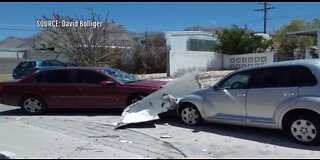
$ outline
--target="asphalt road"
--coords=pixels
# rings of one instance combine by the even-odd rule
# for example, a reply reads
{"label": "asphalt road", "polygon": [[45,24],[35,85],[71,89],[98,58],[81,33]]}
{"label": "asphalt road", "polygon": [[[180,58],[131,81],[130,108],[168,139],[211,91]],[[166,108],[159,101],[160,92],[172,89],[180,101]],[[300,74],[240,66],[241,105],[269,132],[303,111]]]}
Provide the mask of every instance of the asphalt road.
{"label": "asphalt road", "polygon": [[5,155],[11,158],[162,158],[183,158],[196,157],[219,158],[316,158],[320,157],[320,146],[306,146],[297,144],[281,131],[237,126],[213,124],[207,123],[201,126],[191,127],[183,124],[173,115],[168,115],[164,116],[159,120],[145,123],[133,124],[115,130],[113,126],[120,121],[121,110],[52,110],[48,114],[39,116],[29,116],[24,114],[19,108],[10,106],[0,105],[0,154]]}

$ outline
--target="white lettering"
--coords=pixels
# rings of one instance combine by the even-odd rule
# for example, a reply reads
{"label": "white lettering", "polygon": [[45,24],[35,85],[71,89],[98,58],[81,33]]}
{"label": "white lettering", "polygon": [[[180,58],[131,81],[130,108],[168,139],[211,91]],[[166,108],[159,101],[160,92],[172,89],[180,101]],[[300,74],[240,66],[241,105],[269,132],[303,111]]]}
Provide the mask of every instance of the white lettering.
{"label": "white lettering", "polygon": [[102,26],[102,22],[98,22],[89,20],[85,21],[81,20],[80,23],[80,27],[90,27],[94,28],[101,27]]}
{"label": "white lettering", "polygon": [[37,23],[37,27],[58,27],[59,23],[58,20],[37,20],[36,23]]}

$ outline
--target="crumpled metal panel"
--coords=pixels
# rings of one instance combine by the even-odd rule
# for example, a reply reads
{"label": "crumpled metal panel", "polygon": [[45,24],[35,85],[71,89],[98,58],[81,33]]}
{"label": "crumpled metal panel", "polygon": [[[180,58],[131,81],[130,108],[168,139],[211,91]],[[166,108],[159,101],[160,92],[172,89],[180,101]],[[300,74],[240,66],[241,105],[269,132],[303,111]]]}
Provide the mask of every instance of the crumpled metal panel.
{"label": "crumpled metal panel", "polygon": [[193,71],[192,73],[186,74],[180,78],[178,78],[168,83],[162,88],[155,92],[142,99],[142,100],[130,105],[130,106],[126,107],[122,113],[121,121],[117,124],[115,128],[117,128],[128,124],[135,123],[145,122],[159,119],[158,114],[166,112],[171,109],[174,109],[180,98],[186,96],[196,90],[200,89],[201,86],[198,79],[199,71]]}

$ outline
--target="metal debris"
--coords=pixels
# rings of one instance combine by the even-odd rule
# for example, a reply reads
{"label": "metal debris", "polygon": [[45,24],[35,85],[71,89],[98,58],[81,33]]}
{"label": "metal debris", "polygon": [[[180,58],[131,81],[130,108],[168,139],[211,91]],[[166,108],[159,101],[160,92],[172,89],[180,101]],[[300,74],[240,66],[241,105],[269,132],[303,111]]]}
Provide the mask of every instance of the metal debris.
{"label": "metal debris", "polygon": [[120,140],[121,143],[134,143],[132,141],[126,140]]}
{"label": "metal debris", "polygon": [[198,80],[198,71],[194,71],[190,73],[183,76],[182,77],[168,83],[162,88],[139,101],[131,105],[124,109],[121,120],[115,127],[116,128],[129,124],[133,123],[137,123],[150,121],[159,119],[158,114],[174,109],[180,98],[185,96],[198,89],[200,89],[201,86]]}
{"label": "metal debris", "polygon": [[88,136],[88,138],[117,138],[121,136],[118,135],[103,135],[99,136]]}
{"label": "metal debris", "polygon": [[161,136],[159,137],[161,138],[173,138],[169,135],[163,135]]}

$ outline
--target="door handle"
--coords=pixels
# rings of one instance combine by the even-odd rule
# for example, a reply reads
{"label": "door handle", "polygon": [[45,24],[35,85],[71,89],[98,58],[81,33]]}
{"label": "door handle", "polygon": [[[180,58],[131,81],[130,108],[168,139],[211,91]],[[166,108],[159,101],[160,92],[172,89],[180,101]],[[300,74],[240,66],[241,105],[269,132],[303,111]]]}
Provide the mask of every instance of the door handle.
{"label": "door handle", "polygon": [[246,95],[246,93],[239,93],[238,92],[237,97],[245,97]]}
{"label": "door handle", "polygon": [[78,91],[82,91],[83,89],[82,88],[78,88]]}
{"label": "door handle", "polygon": [[290,96],[294,96],[296,94],[294,93],[288,92],[284,92],[283,95],[285,97]]}

